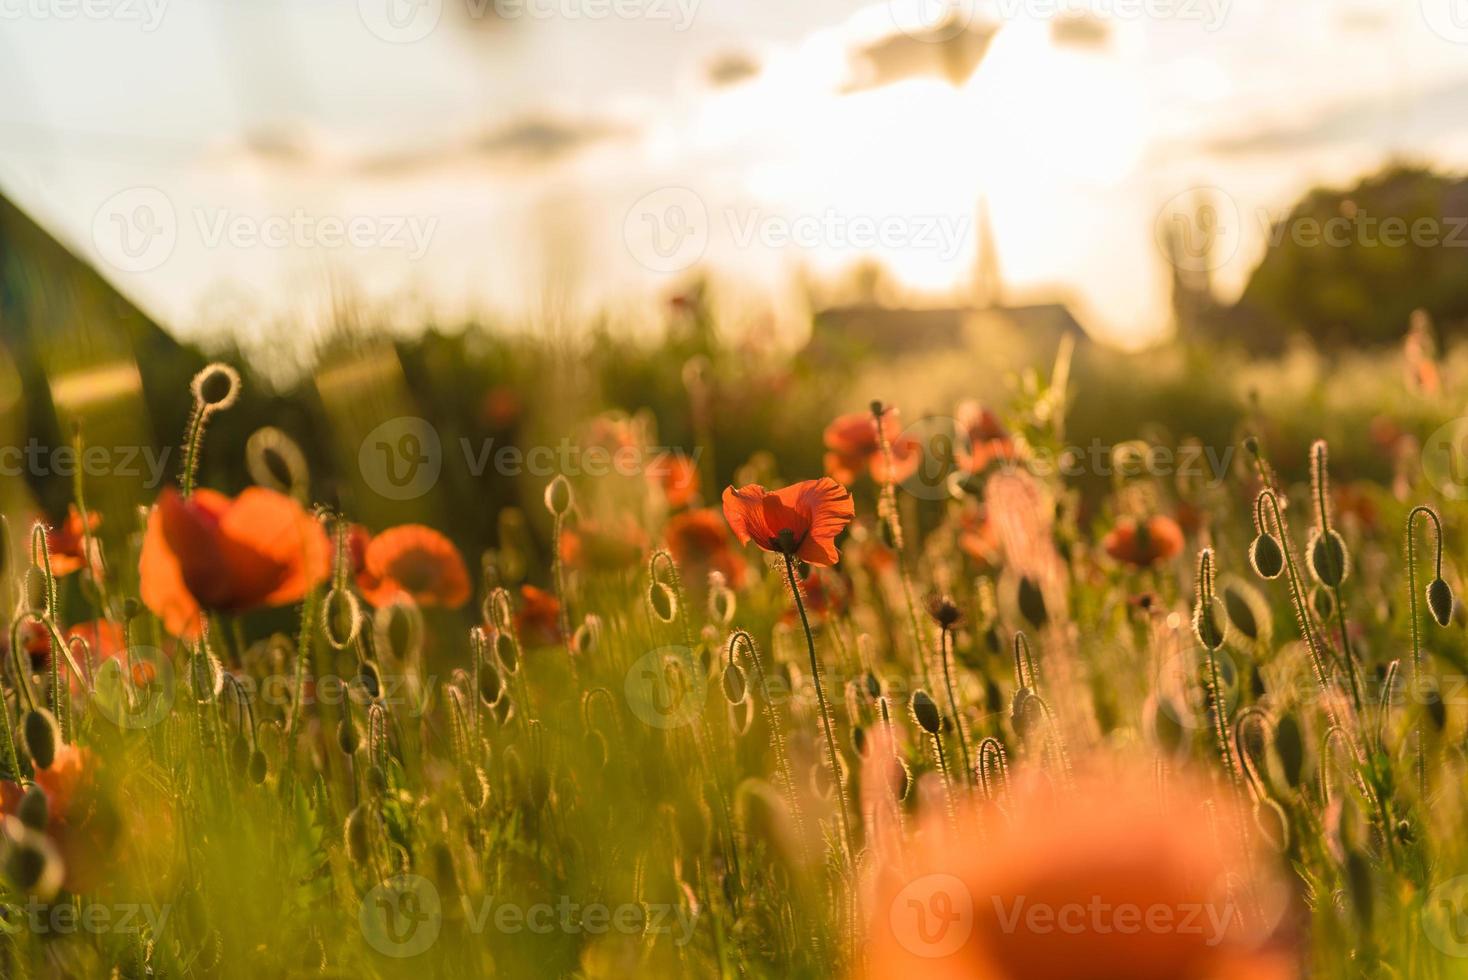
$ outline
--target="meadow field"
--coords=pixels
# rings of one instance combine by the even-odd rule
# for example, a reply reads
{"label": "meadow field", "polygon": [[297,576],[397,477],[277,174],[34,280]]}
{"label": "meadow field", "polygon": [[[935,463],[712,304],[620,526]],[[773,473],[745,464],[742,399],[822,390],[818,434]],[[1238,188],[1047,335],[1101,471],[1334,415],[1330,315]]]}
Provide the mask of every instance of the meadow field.
{"label": "meadow field", "polygon": [[26,511],[11,505],[4,526],[3,880],[0,951],[5,976],[371,976],[1196,978],[1468,976],[1465,709],[1462,408],[1468,358],[1407,349],[1327,357],[1301,350],[1268,361],[1186,344],[1130,355],[1064,343],[1049,360],[1005,365],[981,352],[816,372],[797,357],[674,330],[654,342],[441,339],[401,350],[378,340],[327,348],[306,386],[319,401],[293,437],[251,395],[251,364],[211,363],[181,393],[176,442],[137,447],[135,473],[77,462],[119,455],[77,421]]}

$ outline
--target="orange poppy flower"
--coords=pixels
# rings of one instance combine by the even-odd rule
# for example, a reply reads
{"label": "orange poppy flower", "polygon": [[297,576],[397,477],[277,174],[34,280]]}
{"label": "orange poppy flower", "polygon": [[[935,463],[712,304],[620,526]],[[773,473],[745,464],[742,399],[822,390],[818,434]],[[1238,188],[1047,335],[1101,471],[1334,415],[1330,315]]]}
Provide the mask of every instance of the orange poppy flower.
{"label": "orange poppy flower", "polygon": [[[1145,772],[1122,769],[1103,778],[1100,772],[1079,779],[1075,793],[1057,794],[1051,786],[1015,786],[1011,817],[969,806],[959,817],[960,830],[950,831],[943,816],[929,813],[924,832],[902,849],[905,867],[890,867],[875,879],[865,977],[884,978],[920,975],[928,980],[1020,980],[1062,977],[1075,980],[1289,980],[1298,976],[1296,956],[1279,925],[1288,906],[1288,892],[1263,854],[1250,858],[1232,839],[1199,831],[1222,809],[1221,822],[1242,818],[1228,808],[1210,805],[1202,783],[1170,778],[1165,805]],[[890,758],[875,751],[868,758]]]}
{"label": "orange poppy flower", "polygon": [[897,411],[889,408],[882,414],[882,428],[890,447],[892,459],[890,468],[881,448],[873,415],[869,412],[851,413],[837,417],[825,429],[823,441],[828,451],[824,458],[827,475],[844,485],[853,484],[863,470],[869,470],[874,480],[880,483],[901,483],[913,475],[921,462],[921,446],[917,441],[903,434]]}
{"label": "orange poppy flower", "polygon": [[793,556],[812,565],[832,565],[840,558],[834,541],[854,517],[854,505],[850,493],[832,478],[826,478],[801,482],[772,492],[757,484],[726,488],[723,497],[723,509],[726,520],[741,544],[753,542],[764,551]]}
{"label": "orange poppy flower", "polygon": [[521,585],[522,606],[515,614],[514,621],[521,643],[528,647],[554,646],[562,642],[563,638],[560,627],[560,603],[556,596],[533,585]]}
{"label": "orange poppy flower", "polygon": [[999,529],[983,507],[976,504],[964,508],[959,517],[958,543],[960,548],[984,569],[997,568],[1002,558],[1002,542]]}
{"label": "orange poppy flower", "polygon": [[64,576],[80,570],[86,563],[86,542],[87,532],[95,532],[101,523],[100,515],[94,512],[89,513],[85,528],[79,511],[75,505],[70,505],[66,520],[57,527],[49,528],[46,533],[47,547],[50,554],[52,573],[57,576]]}
{"label": "orange poppy flower", "polygon": [[1017,452],[1013,440],[996,415],[990,410],[973,401],[966,401],[956,408],[956,420],[962,436],[958,453],[958,463],[968,473],[980,473],[995,461],[1006,461],[1016,458]]}
{"label": "orange poppy flower", "polygon": [[1181,553],[1184,543],[1183,531],[1175,520],[1158,514],[1141,523],[1130,517],[1122,517],[1103,540],[1103,547],[1112,558],[1139,567],[1145,567],[1174,558]]}
{"label": "orange poppy flower", "polygon": [[170,486],[162,492],[150,513],[140,559],[141,597],[150,610],[160,617],[170,633],[187,638],[198,637],[205,611],[239,612],[259,607],[284,605],[299,601],[311,587],[327,578],[331,545],[319,523],[292,498],[265,488],[251,487],[234,498],[202,488],[186,499]]}
{"label": "orange poppy flower", "polygon": [[639,564],[645,555],[648,541],[645,531],[624,514],[618,523],[606,524],[590,520],[578,520],[575,525],[563,528],[559,544],[560,557],[565,564],[573,568],[590,571],[620,571]]}
{"label": "orange poppy flower", "polygon": [[741,556],[732,548],[727,529],[715,509],[698,509],[677,514],[669,520],[665,533],[668,548],[691,585],[696,588],[706,582],[709,572],[716,571],[722,573],[730,587],[736,590],[743,588],[747,575],[747,565]]}
{"label": "orange poppy flower", "polygon": [[699,469],[691,458],[681,453],[664,454],[653,460],[647,471],[648,481],[660,489],[671,508],[679,509],[689,506],[696,501],[700,487]]}
{"label": "orange poppy flower", "polygon": [[410,596],[419,606],[454,608],[462,606],[471,596],[471,588],[467,568],[455,545],[438,531],[423,525],[411,524],[390,528],[375,536],[362,549],[361,534],[353,529],[352,549],[361,548],[361,563],[355,579],[363,596],[372,606],[385,606],[401,595]]}

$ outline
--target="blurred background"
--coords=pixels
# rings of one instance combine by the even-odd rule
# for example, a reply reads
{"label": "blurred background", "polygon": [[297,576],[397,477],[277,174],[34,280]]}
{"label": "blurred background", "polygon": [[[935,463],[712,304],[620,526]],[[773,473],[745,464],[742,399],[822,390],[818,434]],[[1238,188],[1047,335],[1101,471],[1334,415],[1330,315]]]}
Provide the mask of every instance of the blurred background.
{"label": "blurred background", "polygon": [[[7,443],[64,446],[81,420],[89,442],[113,448],[175,446],[189,405],[186,381],[211,355],[245,368],[248,398],[213,431],[204,475],[231,492],[246,480],[245,439],[265,423],[304,446],[318,497],[363,513],[383,505],[359,473],[358,445],[374,427],[397,417],[426,418],[443,441],[553,441],[586,411],[650,409],[666,446],[718,447],[709,474],[720,480],[761,447],[798,477],[818,467],[819,431],[834,412],[882,395],[918,417],[969,393],[1003,404],[1024,397],[1026,367],[1050,370],[1066,336],[1074,342],[1074,438],[1128,439],[1147,418],[1223,445],[1249,410],[1340,402],[1333,422],[1359,434],[1383,413],[1433,419],[1444,406],[1398,403],[1400,374],[1379,378],[1380,355],[1436,358],[1468,320],[1468,19],[1462,0],[894,0],[876,4],[818,0],[348,0],[172,3],[168,0],[0,0],[0,343],[0,409]],[[72,488],[54,467],[27,466],[6,480],[9,505],[55,512]],[[423,509],[458,514],[454,501],[525,491],[454,466]],[[157,490],[146,477],[117,491],[134,504]]]}

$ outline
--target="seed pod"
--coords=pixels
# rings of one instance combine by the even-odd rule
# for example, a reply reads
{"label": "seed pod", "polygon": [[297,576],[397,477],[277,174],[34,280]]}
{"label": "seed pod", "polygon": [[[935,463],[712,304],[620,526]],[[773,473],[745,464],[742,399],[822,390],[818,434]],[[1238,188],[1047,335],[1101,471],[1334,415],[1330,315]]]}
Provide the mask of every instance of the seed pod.
{"label": "seed pod", "polygon": [[1322,585],[1332,587],[1339,586],[1349,573],[1349,553],[1343,538],[1333,529],[1323,534],[1317,530],[1312,533],[1308,548],[1311,573]]}
{"label": "seed pod", "polygon": [[1018,688],[1015,693],[1011,707],[1011,724],[1017,734],[1025,739],[1038,728],[1042,720],[1042,714],[1038,709],[1038,702],[1029,688]]}
{"label": "seed pod", "polygon": [[478,694],[482,702],[488,706],[492,706],[499,698],[504,690],[504,686],[499,671],[493,663],[485,660],[480,663],[479,684]]}
{"label": "seed pod", "polygon": [[664,624],[672,623],[675,617],[677,604],[674,594],[669,587],[661,582],[655,580],[649,585],[648,596],[649,604],[656,618]]}
{"label": "seed pod", "polygon": [[21,822],[27,827],[38,832],[45,832],[49,818],[49,802],[45,791],[37,784],[32,784],[26,790],[19,803],[17,814]]}
{"label": "seed pod", "polygon": [[747,680],[743,668],[737,663],[732,662],[725,667],[723,674],[723,687],[726,698],[732,704],[739,704],[743,702],[747,694]]}
{"label": "seed pod", "polygon": [[25,714],[22,726],[22,736],[27,753],[37,769],[49,769],[55,759],[56,750],[60,737],[55,719],[47,709],[32,709]]}
{"label": "seed pod", "polygon": [[1440,626],[1445,627],[1449,625],[1453,604],[1453,594],[1450,586],[1442,578],[1436,578],[1427,586],[1427,604],[1434,618]]}
{"label": "seed pod", "polygon": [[936,735],[941,729],[941,718],[936,705],[928,694],[920,689],[915,691],[911,699],[910,706],[913,717],[921,729],[929,734]]}
{"label": "seed pod", "polygon": [[1226,637],[1227,618],[1222,605],[1216,598],[1209,598],[1196,604],[1193,617],[1193,631],[1200,644],[1210,651],[1215,651],[1222,647]]}
{"label": "seed pod", "polygon": [[361,665],[358,680],[370,700],[375,701],[380,698],[382,688],[379,668],[372,661],[364,661]]}
{"label": "seed pod", "polygon": [[1282,573],[1284,566],[1284,556],[1278,540],[1268,532],[1263,532],[1254,539],[1249,548],[1249,561],[1257,575],[1267,580],[1275,579]]}
{"label": "seed pod", "polygon": [[360,744],[360,736],[350,714],[346,713],[342,718],[337,727],[337,737],[338,745],[345,754],[352,755]]}
{"label": "seed pod", "polygon": [[264,782],[268,773],[268,763],[264,752],[257,748],[250,755],[248,766],[248,773],[252,782],[258,785]]}
{"label": "seed pod", "polygon": [[570,510],[573,500],[572,490],[569,482],[564,475],[557,475],[546,487],[544,498],[546,508],[554,517],[562,517]]}

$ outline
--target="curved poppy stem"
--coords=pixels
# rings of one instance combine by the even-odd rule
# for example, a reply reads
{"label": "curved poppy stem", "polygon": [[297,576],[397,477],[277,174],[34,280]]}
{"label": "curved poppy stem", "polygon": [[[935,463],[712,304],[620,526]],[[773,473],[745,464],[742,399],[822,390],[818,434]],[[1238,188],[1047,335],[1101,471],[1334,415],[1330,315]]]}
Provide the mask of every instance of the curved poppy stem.
{"label": "curved poppy stem", "polygon": [[806,638],[813,679],[823,727],[833,779],[836,785],[840,807],[838,813],[841,826],[841,834],[848,866],[854,863],[854,844],[852,836],[846,791],[841,775],[830,712],[825,696],[813,636],[798,584],[795,577],[793,556],[787,551],[783,554],[786,575]]}
{"label": "curved poppy stem", "polygon": [[967,739],[952,682],[950,665],[951,633],[945,626],[940,633],[940,655],[946,692],[959,738],[963,762],[964,784],[969,785],[972,779],[971,760]]}

